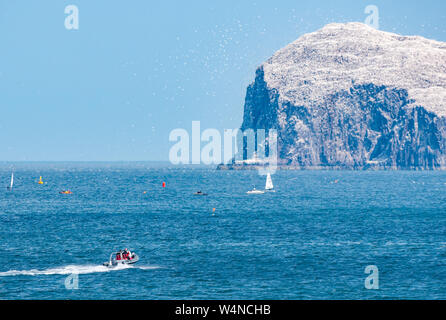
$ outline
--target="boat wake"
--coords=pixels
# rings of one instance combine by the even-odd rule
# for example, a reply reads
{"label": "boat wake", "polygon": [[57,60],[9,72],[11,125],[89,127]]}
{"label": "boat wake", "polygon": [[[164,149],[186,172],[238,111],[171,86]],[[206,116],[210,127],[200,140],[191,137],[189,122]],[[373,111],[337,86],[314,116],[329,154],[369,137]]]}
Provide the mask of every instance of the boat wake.
{"label": "boat wake", "polygon": [[0,276],[15,276],[26,275],[30,276],[45,275],[56,275],[79,274],[85,274],[107,272],[118,271],[128,269],[133,269],[148,270],[159,269],[159,266],[146,266],[124,265],[119,265],[113,268],[109,268],[105,266],[101,265],[70,265],[62,267],[45,269],[45,270],[32,269],[28,270],[11,270],[4,272],[0,272]]}

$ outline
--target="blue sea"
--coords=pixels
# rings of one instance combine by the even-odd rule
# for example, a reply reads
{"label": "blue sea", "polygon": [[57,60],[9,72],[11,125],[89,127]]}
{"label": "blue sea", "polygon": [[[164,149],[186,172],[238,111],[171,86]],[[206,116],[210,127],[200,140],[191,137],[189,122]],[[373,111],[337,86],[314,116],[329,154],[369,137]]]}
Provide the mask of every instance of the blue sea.
{"label": "blue sea", "polygon": [[[262,189],[266,179],[255,171],[221,171],[205,167],[191,168],[145,163],[10,163],[0,165],[0,230],[0,299],[446,299],[446,172],[384,171],[279,171],[271,175],[276,191],[258,195],[245,194],[252,188]],[[126,247],[138,254],[141,259],[136,265],[112,269],[102,266],[112,252]],[[372,265],[379,269],[379,289],[367,289],[365,268]],[[12,192],[6,190],[13,170],[16,178]],[[198,189],[207,192],[208,196],[193,195]],[[58,194],[65,189],[71,189],[72,195]],[[40,175],[45,184],[37,184]]]}

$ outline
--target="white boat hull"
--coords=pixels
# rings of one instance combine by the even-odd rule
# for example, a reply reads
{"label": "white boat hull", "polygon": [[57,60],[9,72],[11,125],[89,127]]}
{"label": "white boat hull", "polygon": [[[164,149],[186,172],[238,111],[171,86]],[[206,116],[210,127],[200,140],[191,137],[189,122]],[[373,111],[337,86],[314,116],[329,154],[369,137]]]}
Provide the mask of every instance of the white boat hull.
{"label": "white boat hull", "polygon": [[107,262],[104,262],[103,265],[107,267],[111,268],[115,267],[119,265],[130,265],[135,263],[139,261],[139,256],[135,254],[134,254],[132,259],[131,260],[125,259],[125,260],[123,259],[119,260],[113,259]]}

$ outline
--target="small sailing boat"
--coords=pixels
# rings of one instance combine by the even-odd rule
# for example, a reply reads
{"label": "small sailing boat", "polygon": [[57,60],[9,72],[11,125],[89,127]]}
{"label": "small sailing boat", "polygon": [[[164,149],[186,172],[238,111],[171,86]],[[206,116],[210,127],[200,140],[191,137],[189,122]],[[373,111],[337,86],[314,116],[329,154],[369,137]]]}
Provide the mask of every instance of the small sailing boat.
{"label": "small sailing boat", "polygon": [[265,189],[267,191],[273,191],[274,193],[274,187],[272,181],[272,179],[270,173],[268,173],[267,176],[266,180]]}
{"label": "small sailing boat", "polygon": [[266,192],[264,191],[272,192],[276,192],[274,191],[274,187],[272,181],[271,175],[269,172],[267,175],[265,187],[265,191],[262,190],[257,190],[254,186],[253,190],[247,192],[247,194],[262,194]]}
{"label": "small sailing boat", "polygon": [[10,186],[7,187],[8,190],[12,190],[13,188],[14,178],[14,174],[12,173],[11,177]]}
{"label": "small sailing boat", "polygon": [[40,180],[39,178],[38,184],[44,184],[43,179],[42,181],[42,176],[40,176]]}

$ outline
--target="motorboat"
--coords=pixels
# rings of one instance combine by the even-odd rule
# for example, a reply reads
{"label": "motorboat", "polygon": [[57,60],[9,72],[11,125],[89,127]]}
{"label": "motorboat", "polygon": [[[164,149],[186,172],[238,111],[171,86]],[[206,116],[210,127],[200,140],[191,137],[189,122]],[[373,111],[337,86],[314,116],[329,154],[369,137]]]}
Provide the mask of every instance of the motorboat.
{"label": "motorboat", "polygon": [[205,193],[201,192],[203,191],[198,191],[193,194],[195,195],[199,195],[206,196],[209,194]]}
{"label": "motorboat", "polygon": [[121,251],[114,253],[113,252],[110,256],[109,261],[103,263],[104,266],[109,267],[115,267],[119,265],[130,265],[135,263],[139,261],[139,257],[137,254],[123,251],[121,249]]}

